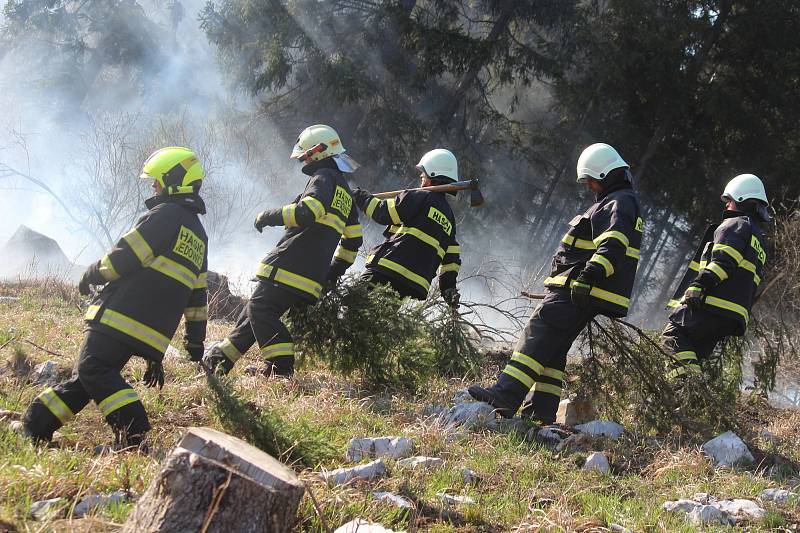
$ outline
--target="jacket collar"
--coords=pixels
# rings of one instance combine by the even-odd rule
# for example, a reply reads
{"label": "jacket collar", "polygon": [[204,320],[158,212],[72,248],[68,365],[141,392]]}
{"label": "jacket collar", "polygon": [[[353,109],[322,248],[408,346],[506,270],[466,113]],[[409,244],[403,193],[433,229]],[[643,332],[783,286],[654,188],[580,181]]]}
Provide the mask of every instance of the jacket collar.
{"label": "jacket collar", "polygon": [[197,194],[164,195],[155,195],[145,200],[145,205],[148,209],[152,209],[157,206],[164,203],[173,203],[179,205],[195,212],[198,214],[206,214],[206,208],[203,199]]}
{"label": "jacket collar", "polygon": [[633,189],[632,184],[626,180],[610,185],[607,189],[605,188],[601,193],[597,195],[597,201],[601,200],[610,194],[617,191],[627,189]]}

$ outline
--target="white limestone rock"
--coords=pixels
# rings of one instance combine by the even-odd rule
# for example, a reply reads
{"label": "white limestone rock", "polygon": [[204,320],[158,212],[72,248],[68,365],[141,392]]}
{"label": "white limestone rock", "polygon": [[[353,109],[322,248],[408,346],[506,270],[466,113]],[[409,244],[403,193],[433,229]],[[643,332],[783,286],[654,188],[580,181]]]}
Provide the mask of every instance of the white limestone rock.
{"label": "white limestone rock", "polygon": [[46,500],[38,501],[31,504],[29,511],[30,516],[35,520],[40,521],[45,521],[52,520],[64,517],[66,515],[67,501],[65,498],[60,497]]}
{"label": "white limestone rock", "polygon": [[483,480],[483,476],[468,468],[462,468],[461,473],[463,481],[467,484],[472,484],[474,485],[479,483]]}
{"label": "white limestone rock", "polygon": [[373,496],[375,500],[392,505],[399,508],[411,509],[414,507],[413,502],[403,497],[390,492],[374,492]]}
{"label": "white limestone rock", "polygon": [[775,488],[769,488],[761,492],[760,497],[762,501],[769,501],[780,505],[784,505],[793,502],[800,501],[800,497],[796,494],[785,489]]}
{"label": "white limestone rock", "polygon": [[319,475],[330,484],[341,485],[357,479],[364,480],[370,480],[380,477],[384,477],[387,473],[385,464],[382,459],[378,459],[369,463],[349,468],[341,468],[329,471],[324,471]]}
{"label": "white limestone rock", "polygon": [[585,463],[581,469],[585,471],[596,471],[607,475],[611,470],[610,465],[607,458],[603,452],[594,452],[588,456]]}
{"label": "white limestone rock", "polygon": [[712,503],[711,505],[728,514],[734,521],[745,520],[760,520],[766,516],[766,510],[753,501],[746,499],[734,499],[730,500],[720,500]]}
{"label": "white limestone rock", "polygon": [[606,421],[597,420],[575,426],[575,429],[592,437],[608,437],[613,440],[617,440],[623,435],[625,431],[624,427],[617,423],[612,421]]}
{"label": "white limestone rock", "polygon": [[715,463],[715,467],[730,467],[744,463],[751,463],[755,460],[745,443],[733,431],[728,431],[703,444],[702,449],[706,455],[710,457]]}
{"label": "white limestone rock", "polygon": [[358,462],[366,458],[377,458],[386,457],[394,459],[399,459],[410,456],[413,451],[413,443],[411,439],[406,437],[402,437],[386,436],[388,437],[370,438],[354,438],[350,441],[348,450],[346,453],[346,459],[351,462]]}
{"label": "white limestone rock", "polygon": [[452,495],[444,492],[437,493],[437,495],[443,502],[447,506],[469,505],[473,505],[477,502],[473,498],[466,496]]}
{"label": "white limestone rock", "polygon": [[35,366],[31,375],[31,381],[38,385],[55,385],[59,383],[58,366],[56,362],[52,360],[48,360]]}
{"label": "white limestone rock", "polygon": [[451,402],[456,405],[461,404],[467,403],[471,403],[476,401],[468,391],[467,389],[459,389],[455,394]]}
{"label": "white limestone rock", "polygon": [[417,456],[404,459],[398,461],[397,465],[404,468],[419,469],[436,469],[441,468],[444,464],[444,460],[440,458],[421,456]]}
{"label": "white limestone rock", "polygon": [[370,522],[362,519],[355,519],[343,525],[335,530],[334,533],[405,533],[401,531],[396,532],[396,531],[386,528],[379,524]]}
{"label": "white limestone rock", "polygon": [[448,412],[443,421],[446,426],[462,426],[469,429],[495,428],[497,425],[494,408],[485,402],[476,402],[474,400],[468,403],[462,403],[454,405]]}
{"label": "white limestone rock", "polygon": [[130,498],[129,492],[122,490],[118,490],[111,493],[103,495],[88,495],[82,498],[75,506],[73,510],[73,516],[76,518],[81,518],[94,509],[103,508],[116,504],[127,502]]}
{"label": "white limestone rock", "polygon": [[688,513],[703,505],[695,500],[683,499],[675,501],[668,501],[663,504],[662,508],[667,511],[674,512],[679,512]]}
{"label": "white limestone rock", "polygon": [[730,525],[734,523],[728,514],[716,507],[711,505],[700,505],[688,513],[688,519],[691,524],[696,525]]}

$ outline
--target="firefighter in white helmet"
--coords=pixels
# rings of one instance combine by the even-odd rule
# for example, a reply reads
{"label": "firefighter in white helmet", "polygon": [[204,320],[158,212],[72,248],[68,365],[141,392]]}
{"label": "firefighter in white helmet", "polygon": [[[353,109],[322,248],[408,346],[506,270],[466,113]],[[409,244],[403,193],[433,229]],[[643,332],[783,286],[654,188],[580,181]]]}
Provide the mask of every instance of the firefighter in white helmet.
{"label": "firefighter in white helmet", "polygon": [[500,415],[511,418],[523,404],[522,415],[542,424],[554,423],[562,391],[567,352],[584,327],[598,314],[621,318],[627,314],[638,263],[643,224],[639,202],[633,187],[628,165],[613,147],[599,142],[586,148],[577,161],[577,179],[596,195],[596,202],[584,213],[573,218],[554,257],[550,276],[545,279],[546,297],[534,311],[508,362],[496,383],[489,388],[473,385],[468,390],[475,399],[492,404]]}
{"label": "firefighter in white helmet", "polygon": [[453,153],[445,149],[435,149],[423,155],[416,167],[420,174],[420,186],[423,190],[408,190],[393,198],[382,200],[361,189],[355,189],[354,196],[356,203],[372,220],[387,227],[384,232],[385,240],[369,253],[364,278],[374,284],[388,284],[402,296],[422,300],[426,299],[434,276],[438,275],[440,291],[446,302],[453,307],[458,307],[459,296],[456,286],[456,281],[461,262],[459,245],[456,239],[455,217],[444,193],[424,190],[428,187],[458,181],[458,163]]}
{"label": "firefighter in white helmet", "polygon": [[700,363],[710,355],[719,341],[728,336],[742,336],[746,331],[754,298],[762,282],[766,257],[764,236],[760,225],[769,221],[768,200],[762,180],[752,174],[742,174],[733,178],[726,186],[721,196],[725,209],[721,222],[709,226],[668,306],[674,309],[662,334],[664,348],[671,357],[668,363],[668,377],[679,382],[685,382],[702,373]]}
{"label": "firefighter in white helmet", "polygon": [[303,192],[289,204],[260,213],[254,223],[259,233],[267,226],[283,226],[285,231],[275,248],[261,261],[256,274],[258,281],[257,287],[229,336],[209,350],[203,358],[205,366],[226,374],[253,344],[258,343],[261,355],[275,375],[290,376],[294,370],[294,347],[290,333],[280,319],[289,308],[310,305],[319,298],[330,269],[343,271],[353,263],[362,241],[362,229],[358,219],[358,212],[353,205],[353,196],[345,176],[357,170],[358,164],[346,154],[338,133],[328,125],[313,125],[301,131],[290,157],[303,163],[301,171],[310,177]]}

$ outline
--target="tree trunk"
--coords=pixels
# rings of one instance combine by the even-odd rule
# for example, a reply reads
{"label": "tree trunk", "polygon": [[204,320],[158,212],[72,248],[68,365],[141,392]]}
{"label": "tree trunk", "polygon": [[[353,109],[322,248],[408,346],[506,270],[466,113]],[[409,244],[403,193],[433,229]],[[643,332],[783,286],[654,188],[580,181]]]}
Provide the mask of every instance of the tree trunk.
{"label": "tree trunk", "polygon": [[239,439],[209,428],[191,428],[165,461],[162,469],[142,496],[122,529],[123,533],[144,532],[196,532],[207,533],[270,532],[275,533],[290,532],[295,525],[297,510],[304,493],[304,487],[291,470],[271,456]]}

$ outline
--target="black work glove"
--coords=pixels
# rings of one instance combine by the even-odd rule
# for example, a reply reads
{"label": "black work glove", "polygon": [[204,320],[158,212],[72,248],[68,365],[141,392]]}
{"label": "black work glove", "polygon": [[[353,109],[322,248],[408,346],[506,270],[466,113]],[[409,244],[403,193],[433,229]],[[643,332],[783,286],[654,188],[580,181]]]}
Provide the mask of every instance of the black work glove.
{"label": "black work glove", "polygon": [[283,208],[276,208],[274,209],[268,209],[261,212],[255,219],[254,224],[255,229],[262,233],[263,228],[267,226],[283,226]]}
{"label": "black work glove", "polygon": [[96,262],[88,267],[82,276],[78,285],[79,294],[86,296],[90,294],[92,285],[103,285],[106,281],[99,272],[99,262]]}
{"label": "black work glove", "polygon": [[268,226],[268,213],[269,212],[265,211],[258,214],[254,222],[254,226],[256,230],[260,233],[262,233],[264,227]]}
{"label": "black work glove", "polygon": [[683,302],[687,305],[693,307],[697,307],[701,306],[705,299],[706,293],[706,289],[700,285],[692,284],[686,290],[683,297]]}
{"label": "black work glove", "polygon": [[159,390],[163,388],[165,377],[163,366],[161,362],[148,359],[147,362],[147,368],[143,378],[144,384],[148,387],[153,387],[158,386]]}
{"label": "black work glove", "polygon": [[441,291],[442,296],[446,303],[453,309],[458,309],[460,301],[460,293],[456,287],[451,287]]}
{"label": "black work glove", "polygon": [[184,346],[186,350],[189,355],[189,360],[193,362],[199,362],[202,360],[204,353],[204,347],[203,343],[194,344],[194,343],[185,342]]}
{"label": "black work glove", "polygon": [[572,283],[570,296],[573,304],[579,307],[589,307],[591,299],[590,294],[592,287],[589,283],[579,278]]}
{"label": "black work glove", "polygon": [[84,296],[88,296],[91,292],[91,284],[89,278],[89,271],[86,271],[82,276],[78,285],[79,294]]}
{"label": "black work glove", "polygon": [[365,211],[372,197],[372,194],[368,192],[357,187],[351,191],[351,192],[357,206]]}
{"label": "black work glove", "polygon": [[334,260],[330,265],[326,280],[330,285],[335,285],[339,279],[346,271],[349,265],[343,261]]}

